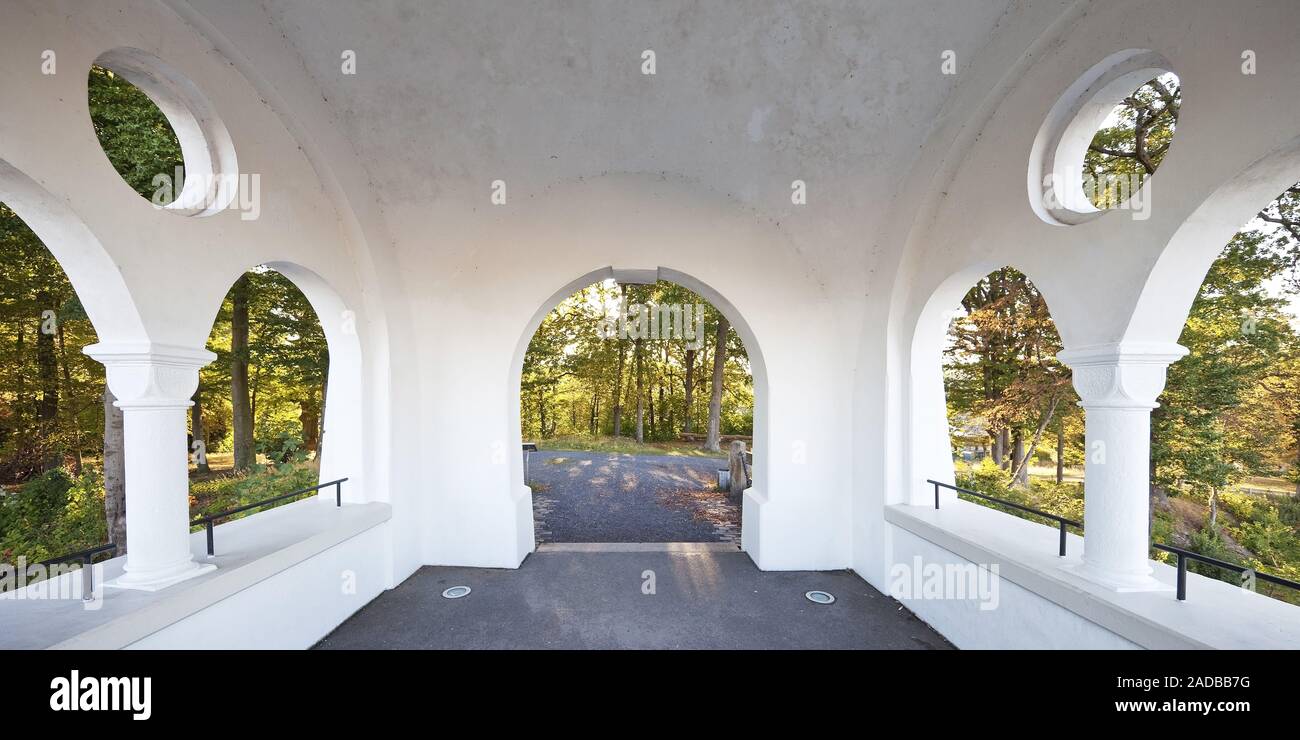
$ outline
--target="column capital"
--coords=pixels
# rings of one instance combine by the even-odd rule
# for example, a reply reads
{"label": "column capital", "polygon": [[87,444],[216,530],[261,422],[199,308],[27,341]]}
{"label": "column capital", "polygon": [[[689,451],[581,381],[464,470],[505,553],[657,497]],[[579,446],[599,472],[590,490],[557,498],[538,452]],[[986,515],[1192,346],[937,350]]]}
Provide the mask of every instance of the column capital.
{"label": "column capital", "polygon": [[1074,386],[1085,408],[1152,409],[1158,406],[1156,399],[1163,389],[1168,365],[1186,355],[1189,350],[1175,343],[1148,343],[1122,342],[1063,349],[1057,356],[1059,361],[1071,368]]}
{"label": "column capital", "polygon": [[147,342],[99,343],[85,347],[82,352],[105,365],[108,385],[117,400],[116,405],[120,408],[185,408],[191,405],[191,398],[197,386],[199,369],[216,359],[216,355],[206,349]]}

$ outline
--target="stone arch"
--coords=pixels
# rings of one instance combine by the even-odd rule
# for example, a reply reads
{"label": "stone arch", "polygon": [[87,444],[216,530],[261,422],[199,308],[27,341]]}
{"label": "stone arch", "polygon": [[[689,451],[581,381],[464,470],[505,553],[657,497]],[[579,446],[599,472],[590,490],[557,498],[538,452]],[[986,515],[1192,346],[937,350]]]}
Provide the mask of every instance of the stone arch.
{"label": "stone arch", "polygon": [[1043,296],[1050,309],[1050,301],[1033,275],[1016,264],[985,259],[969,265],[953,273],[933,290],[922,308],[914,325],[910,349],[910,382],[908,386],[908,412],[902,416],[907,426],[907,443],[905,489],[901,503],[923,505],[933,500],[933,487],[925,482],[929,478],[949,485],[956,483],[952,458],[943,369],[944,341],[949,323],[962,298],[977,282],[990,273],[1005,266],[1023,272]]}
{"label": "stone arch", "polygon": [[[363,379],[363,356],[359,334],[362,322],[335,288],[316,272],[295,262],[273,260],[256,265],[276,271],[287,278],[300,290],[316,314],[325,336],[329,354],[323,440],[320,461],[319,480],[323,482],[348,477],[343,489],[343,501],[348,502],[363,502],[367,500],[365,481],[366,463],[370,454],[365,442],[366,421]],[[320,494],[333,503],[333,491],[329,490]],[[215,317],[219,304],[209,314]]]}
{"label": "stone arch", "polygon": [[1162,251],[1148,275],[1125,332],[1124,342],[1147,344],[1173,343],[1178,340],[1192,304],[1210,267],[1236,232],[1279,193],[1300,180],[1300,135],[1253,163],[1218,188],[1196,208],[1177,229]]}
{"label": "stone arch", "polygon": [[12,209],[40,239],[63,269],[81,301],[102,344],[129,343],[137,344],[147,342],[148,338],[139,310],[116,264],[95,236],[66,204],[16,168],[0,159],[0,200]]}
{"label": "stone arch", "polygon": [[[763,453],[768,451],[767,394],[768,386],[766,368],[758,338],[744,317],[735,306],[713,287],[685,272],[662,266],[656,270],[656,278],[683,286],[704,298],[725,316],[742,340],[749,358],[754,386],[753,448],[754,452],[753,478],[757,486],[768,479],[767,472],[771,456]],[[616,278],[620,270],[613,267],[604,267],[590,272],[572,281],[550,295],[525,325],[515,348],[510,367],[509,386],[513,390],[508,406],[511,420],[511,437],[507,440],[511,490],[530,496],[531,492],[525,485],[521,456],[513,453],[521,449],[522,435],[518,422],[520,415],[519,394],[523,365],[529,343],[545,317],[566,298],[580,289],[606,279]],[[742,517],[742,541],[746,541],[746,526],[753,526],[750,518]]]}

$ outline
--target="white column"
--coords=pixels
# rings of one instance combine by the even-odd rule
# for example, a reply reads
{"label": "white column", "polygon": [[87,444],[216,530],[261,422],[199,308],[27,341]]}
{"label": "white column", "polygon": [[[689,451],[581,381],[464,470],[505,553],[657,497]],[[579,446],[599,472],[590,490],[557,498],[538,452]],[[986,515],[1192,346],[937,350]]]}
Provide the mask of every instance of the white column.
{"label": "white column", "polygon": [[1185,355],[1188,350],[1176,344],[1143,344],[1123,343],[1068,349],[1058,354],[1059,360],[1073,370],[1073,383],[1085,412],[1085,501],[1083,562],[1074,569],[1078,575],[1118,591],[1155,590],[1166,588],[1152,577],[1149,562],[1149,504],[1150,414],[1164,386],[1167,365]]}
{"label": "white column", "polygon": [[195,563],[190,549],[187,414],[198,380],[198,369],[216,358],[208,350],[155,344],[100,344],[87,347],[82,351],[106,366],[108,384],[123,412],[126,489],[127,557],[124,574],[105,586],[155,591],[215,569],[215,565]]}

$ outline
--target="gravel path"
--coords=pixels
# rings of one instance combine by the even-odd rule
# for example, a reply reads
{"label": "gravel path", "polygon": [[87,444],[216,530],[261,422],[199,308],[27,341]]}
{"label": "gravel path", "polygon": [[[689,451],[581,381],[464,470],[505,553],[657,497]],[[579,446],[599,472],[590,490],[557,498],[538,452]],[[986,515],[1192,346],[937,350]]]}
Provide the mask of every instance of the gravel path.
{"label": "gravel path", "polygon": [[730,542],[740,545],[740,511],[722,492],[716,491],[717,469],[727,466],[724,458],[656,456],[545,450],[532,453],[528,466],[529,485],[533,487],[534,516],[537,542]]}

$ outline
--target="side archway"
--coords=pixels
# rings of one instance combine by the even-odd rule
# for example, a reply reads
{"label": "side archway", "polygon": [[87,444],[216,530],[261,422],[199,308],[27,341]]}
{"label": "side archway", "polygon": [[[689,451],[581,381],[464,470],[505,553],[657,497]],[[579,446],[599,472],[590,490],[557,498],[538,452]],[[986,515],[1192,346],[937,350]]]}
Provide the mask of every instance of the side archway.
{"label": "side archway", "polygon": [[114,261],[92,233],[69,207],[15,167],[0,159],[0,198],[40,239],[62,267],[73,286],[102,344],[143,344],[149,341],[140,313]]}
{"label": "side archway", "polygon": [[1282,147],[1260,159],[1214,191],[1176,230],[1150,271],[1125,333],[1124,341],[1134,343],[1171,343],[1177,341],[1194,300],[1209,269],[1233,235],[1267,203],[1300,179],[1300,137],[1296,137]]}
{"label": "side archway", "polygon": [[[319,466],[318,479],[323,482],[345,478],[349,481],[341,488],[345,504],[368,501],[365,472],[369,451],[366,445],[366,419],[363,402],[363,358],[359,328],[363,323],[339,293],[318,273],[297,263],[285,261],[268,261],[255,266],[277,273],[291,283],[310,306],[324,336],[327,355],[322,398],[318,455]],[[333,489],[320,493],[333,504]],[[217,317],[221,303],[211,309],[210,316]],[[240,276],[234,276],[230,283],[236,283]]]}
{"label": "side archway", "polygon": [[1061,341],[1046,298],[1030,276],[1015,268],[982,261],[957,272],[939,285],[921,311],[912,340],[907,488],[905,502],[919,506],[933,501],[934,489],[926,480],[955,485],[954,442],[971,463],[987,457],[1009,474],[1007,484],[1029,490],[1032,465],[1045,434],[1057,433],[1057,484],[1063,474],[1065,426],[1074,396],[1069,373],[1056,359]]}

